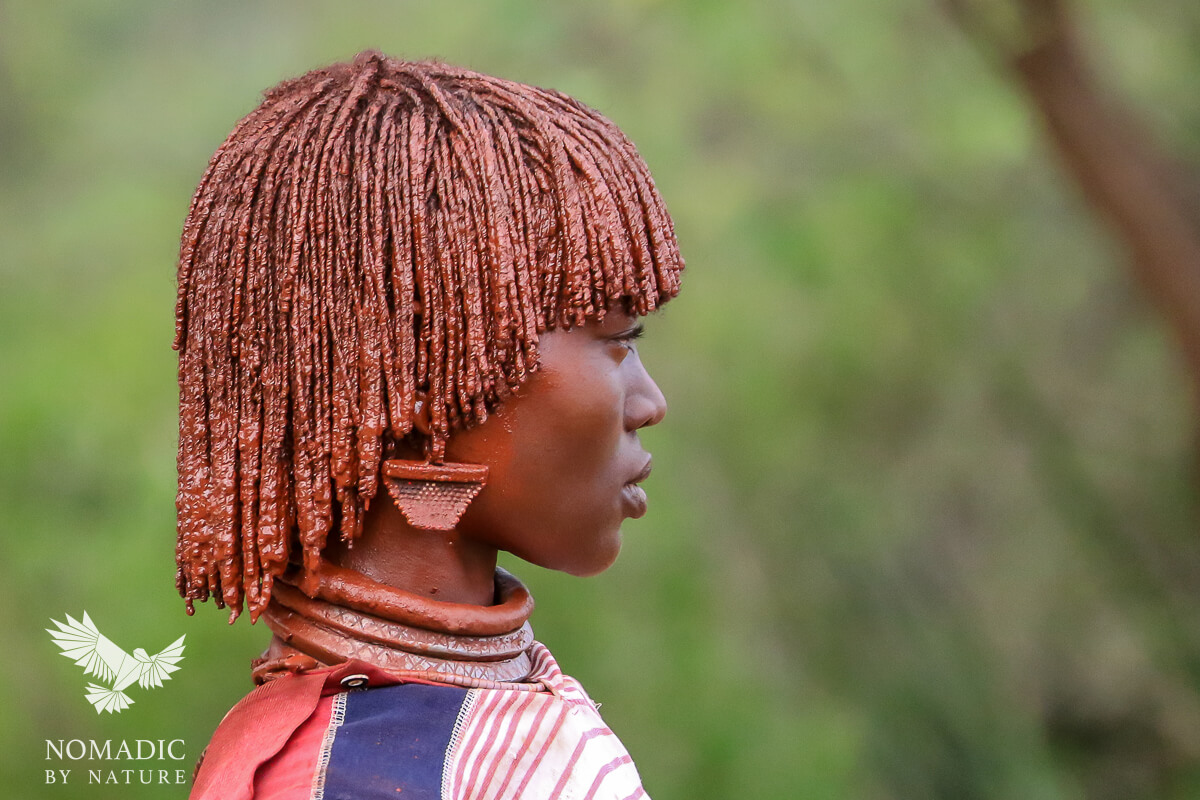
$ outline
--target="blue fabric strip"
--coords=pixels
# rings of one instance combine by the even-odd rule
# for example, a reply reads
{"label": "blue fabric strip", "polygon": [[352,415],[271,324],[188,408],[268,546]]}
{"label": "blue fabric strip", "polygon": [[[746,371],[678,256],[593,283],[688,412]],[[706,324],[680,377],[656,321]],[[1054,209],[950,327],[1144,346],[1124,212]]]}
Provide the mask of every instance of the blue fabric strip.
{"label": "blue fabric strip", "polygon": [[402,684],[389,687],[350,692],[347,698],[344,721],[337,731],[325,777],[324,796],[325,800],[368,800],[373,797],[393,800],[436,800],[440,797],[443,766],[455,723],[467,693],[464,688],[418,684]]}

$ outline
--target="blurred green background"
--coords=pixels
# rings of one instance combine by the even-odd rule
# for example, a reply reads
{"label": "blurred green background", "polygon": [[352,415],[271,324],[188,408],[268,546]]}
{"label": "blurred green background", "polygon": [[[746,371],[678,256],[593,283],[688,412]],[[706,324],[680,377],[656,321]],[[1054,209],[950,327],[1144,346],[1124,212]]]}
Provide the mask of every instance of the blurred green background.
{"label": "blurred green background", "polygon": [[[651,321],[642,356],[672,403],[666,423],[643,436],[656,455],[649,517],[627,525],[624,556],[606,575],[584,581],[509,562],[537,596],[534,630],[603,705],[655,798],[1200,798],[1200,539],[1197,535],[1196,431],[1179,362],[1159,320],[1130,281],[1124,255],[1060,172],[1020,96],[927,0],[499,2],[273,2],[110,0],[35,2],[0,3],[0,606],[8,677],[0,691],[0,769],[8,798],[184,798],[186,786],[84,786],[88,765],[47,763],[45,739],[186,739],[188,772],[222,714],[250,688],[247,665],[269,633],[204,605],[189,619],[173,589],[175,393],[172,341],[175,260],[182,217],[209,155],[266,86],[371,46],[401,57],[432,57],[567,92],[608,114],[639,144],[673,213],[689,266],[682,296]],[[1181,161],[1200,162],[1200,8],[1188,0],[1094,0],[1078,13],[1103,77],[1126,96]],[[84,700],[82,672],[57,654],[43,628],[84,608],[117,644],[154,650],[187,633],[183,670],[121,715],[99,717]],[[69,785],[45,786],[45,768],[74,767]]]}

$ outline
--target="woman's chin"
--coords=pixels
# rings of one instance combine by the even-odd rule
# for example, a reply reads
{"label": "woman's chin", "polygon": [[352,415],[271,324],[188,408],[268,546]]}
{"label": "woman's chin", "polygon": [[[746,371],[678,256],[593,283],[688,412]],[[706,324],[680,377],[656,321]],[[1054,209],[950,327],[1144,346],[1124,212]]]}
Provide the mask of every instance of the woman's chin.
{"label": "woman's chin", "polygon": [[566,555],[554,565],[546,564],[541,565],[578,577],[590,577],[602,573],[614,564],[618,557],[622,546],[621,534],[619,528],[605,536],[605,540],[584,552],[578,550]]}

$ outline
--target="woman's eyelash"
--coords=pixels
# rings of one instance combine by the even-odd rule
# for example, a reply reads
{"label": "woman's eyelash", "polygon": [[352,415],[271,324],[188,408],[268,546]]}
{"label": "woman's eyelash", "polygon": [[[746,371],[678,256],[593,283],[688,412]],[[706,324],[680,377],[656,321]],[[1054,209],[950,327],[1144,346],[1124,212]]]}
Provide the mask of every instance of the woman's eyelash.
{"label": "woman's eyelash", "polygon": [[631,342],[640,339],[644,335],[645,331],[644,325],[639,324],[613,338],[617,341],[626,342]]}

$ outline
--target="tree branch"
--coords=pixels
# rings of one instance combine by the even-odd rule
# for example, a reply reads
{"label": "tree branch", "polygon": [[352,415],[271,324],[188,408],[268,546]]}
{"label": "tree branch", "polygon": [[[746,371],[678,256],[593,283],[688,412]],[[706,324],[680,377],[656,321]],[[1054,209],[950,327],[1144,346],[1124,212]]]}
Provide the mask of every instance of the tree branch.
{"label": "tree branch", "polygon": [[[1075,37],[1067,3],[1062,0],[1006,0],[1003,4],[1021,20],[1021,35],[1014,34],[1010,26],[1002,38],[992,35],[990,49],[997,50],[1032,102],[1065,167],[1073,175],[1089,203],[1102,214],[1131,253],[1133,272],[1163,313],[1179,344],[1190,374],[1194,401],[1200,410],[1200,232],[1182,195],[1177,192],[1150,135],[1103,89],[1083,57]],[[996,31],[986,20],[998,17],[996,0],[941,0],[968,34],[979,40],[982,31]]]}

